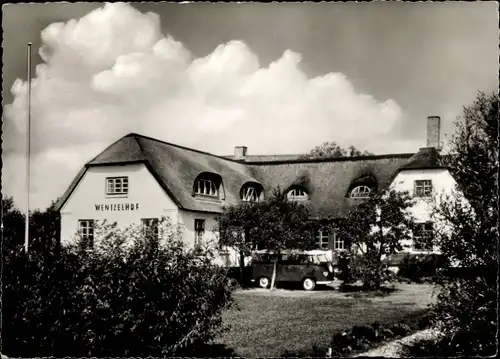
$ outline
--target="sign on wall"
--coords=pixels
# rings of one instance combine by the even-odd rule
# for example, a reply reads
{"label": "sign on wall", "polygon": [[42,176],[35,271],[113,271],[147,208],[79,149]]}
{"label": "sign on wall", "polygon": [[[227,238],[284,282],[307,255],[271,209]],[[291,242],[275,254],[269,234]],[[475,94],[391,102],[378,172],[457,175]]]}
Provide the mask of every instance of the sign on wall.
{"label": "sign on wall", "polygon": [[95,210],[97,211],[101,211],[105,212],[110,211],[137,211],[139,208],[139,203],[115,203],[111,204],[95,204]]}

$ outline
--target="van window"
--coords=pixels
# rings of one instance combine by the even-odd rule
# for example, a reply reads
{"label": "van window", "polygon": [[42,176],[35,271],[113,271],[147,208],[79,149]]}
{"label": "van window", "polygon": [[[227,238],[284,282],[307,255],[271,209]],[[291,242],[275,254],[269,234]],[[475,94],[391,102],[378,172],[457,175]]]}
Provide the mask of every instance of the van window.
{"label": "van window", "polygon": [[272,255],[267,253],[256,253],[254,254],[253,255],[252,262],[261,263],[269,263],[274,261],[275,256]]}
{"label": "van window", "polygon": [[282,253],[280,262],[286,264],[295,264],[293,265],[300,264],[307,264],[309,261],[307,257],[307,256],[300,254],[283,254]]}

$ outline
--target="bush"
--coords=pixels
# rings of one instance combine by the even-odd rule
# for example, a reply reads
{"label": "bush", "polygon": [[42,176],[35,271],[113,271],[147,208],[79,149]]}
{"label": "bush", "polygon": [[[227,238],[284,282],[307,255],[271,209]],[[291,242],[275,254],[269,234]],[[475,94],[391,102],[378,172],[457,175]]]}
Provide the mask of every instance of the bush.
{"label": "bush", "polygon": [[105,238],[91,249],[85,248],[81,242],[61,250],[60,254],[50,265],[34,252],[27,258],[22,252],[4,261],[2,281],[3,352],[12,357],[69,356],[77,357],[90,356],[172,356],[179,353],[186,355],[193,349],[210,341],[223,329],[221,315],[223,310],[232,304],[231,287],[227,282],[224,269],[212,264],[210,250],[204,249],[196,253],[185,248],[175,231],[167,234],[164,242],[142,234],[134,228],[121,231],[106,227],[107,233]]}
{"label": "bush", "polygon": [[385,282],[391,282],[394,277],[391,271],[388,270],[388,266],[377,258],[372,257],[368,255],[361,256],[357,256],[354,261],[355,271],[359,278],[363,284],[363,288],[368,289],[378,289]]}
{"label": "bush", "polygon": [[250,287],[252,284],[251,280],[252,276],[252,267],[250,266],[245,266],[247,267],[243,267],[243,279],[242,277],[241,268],[239,267],[231,267],[227,268],[227,277],[229,278],[242,287]]}
{"label": "bush", "polygon": [[394,335],[397,336],[404,336],[411,332],[412,330],[408,324],[402,323],[396,323],[392,325],[389,328]]}
{"label": "bush", "polygon": [[409,317],[399,323],[387,325],[382,325],[378,322],[374,322],[369,326],[355,326],[350,330],[347,329],[336,333],[332,336],[331,344],[332,356],[345,357],[352,353],[353,350],[361,351],[365,351],[382,341],[388,341],[401,336],[405,336],[417,330],[427,328],[429,316],[427,312],[424,314],[420,313],[417,317]]}
{"label": "bush", "polygon": [[348,251],[340,251],[338,255],[338,260],[337,267],[339,271],[339,275],[338,277],[343,283],[343,285],[355,283],[359,278],[359,274],[357,273],[355,265],[354,266],[355,261],[354,256]]}
{"label": "bush", "polygon": [[408,254],[402,258],[402,259],[398,266],[399,268],[398,277],[408,279],[411,281],[419,283],[433,278],[439,274],[439,270],[444,267],[444,260],[442,256],[435,254]]}
{"label": "bush", "polygon": [[355,337],[359,339],[366,339],[370,341],[375,341],[377,337],[377,332],[374,327],[366,326],[354,326],[352,330],[352,335]]}
{"label": "bush", "polygon": [[498,127],[499,99],[498,92],[487,95],[480,92],[472,104],[463,108],[463,115],[457,118],[455,132],[450,143],[450,152],[454,154],[445,158],[445,165],[457,183],[456,191],[441,199],[434,209],[433,217],[441,223],[435,235],[435,240],[442,254],[455,266],[463,268],[438,278],[439,292],[434,310],[436,328],[446,336],[440,342],[441,350],[446,356],[483,357],[495,355],[498,345],[497,339],[498,333],[498,207]]}
{"label": "bush", "polygon": [[327,356],[327,352],[326,350],[321,348],[316,345],[313,345],[310,350],[300,350],[296,352],[290,351],[291,350],[286,350],[279,356],[284,358],[289,357],[312,357],[314,358],[325,357]]}

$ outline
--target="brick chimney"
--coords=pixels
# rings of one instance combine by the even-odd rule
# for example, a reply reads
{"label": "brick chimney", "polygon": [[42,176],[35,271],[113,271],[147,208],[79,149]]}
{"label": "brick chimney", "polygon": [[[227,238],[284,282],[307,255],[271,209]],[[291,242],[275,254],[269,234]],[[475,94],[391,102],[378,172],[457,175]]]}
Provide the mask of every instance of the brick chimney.
{"label": "brick chimney", "polygon": [[237,160],[245,160],[245,159],[247,152],[247,147],[243,146],[236,146],[234,149],[234,159]]}
{"label": "brick chimney", "polygon": [[440,117],[438,116],[429,116],[427,119],[427,147],[432,147],[436,149],[436,150],[440,150],[441,148],[440,135]]}

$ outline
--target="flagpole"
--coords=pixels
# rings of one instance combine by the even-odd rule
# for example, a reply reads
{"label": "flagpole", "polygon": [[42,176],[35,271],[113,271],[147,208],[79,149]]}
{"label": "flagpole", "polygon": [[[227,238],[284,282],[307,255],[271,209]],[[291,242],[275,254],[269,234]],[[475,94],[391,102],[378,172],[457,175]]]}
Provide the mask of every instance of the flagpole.
{"label": "flagpole", "polygon": [[25,241],[24,245],[25,253],[28,254],[29,238],[29,220],[30,198],[30,149],[31,114],[31,45],[33,45],[29,41],[27,51],[27,82],[28,86],[27,91],[27,112],[26,135],[26,205],[25,228]]}

